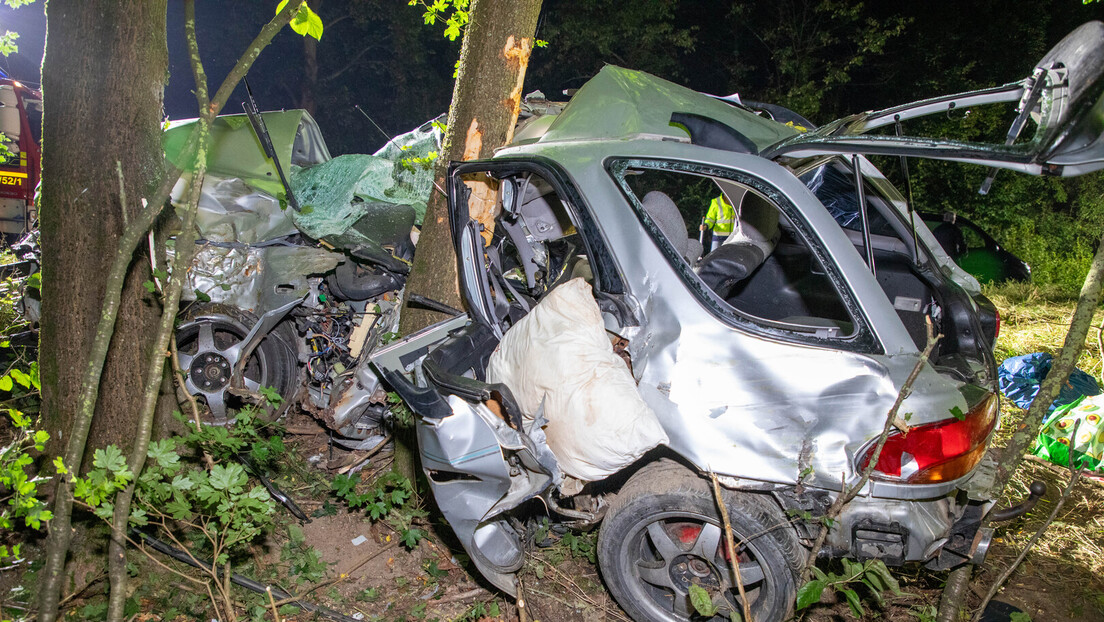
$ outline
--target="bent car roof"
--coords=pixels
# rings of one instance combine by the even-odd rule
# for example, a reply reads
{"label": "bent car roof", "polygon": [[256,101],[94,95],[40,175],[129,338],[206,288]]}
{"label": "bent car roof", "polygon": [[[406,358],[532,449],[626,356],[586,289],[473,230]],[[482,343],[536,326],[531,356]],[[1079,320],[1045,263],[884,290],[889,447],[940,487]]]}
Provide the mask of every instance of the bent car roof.
{"label": "bent car roof", "polygon": [[798,134],[796,129],[770,120],[707,95],[672,83],[644,72],[608,65],[580,89],[539,140],[543,143],[556,141],[626,139],[646,137],[665,138],[686,141],[688,131],[672,124],[672,115],[679,113],[702,116],[723,124],[749,140],[760,150]]}

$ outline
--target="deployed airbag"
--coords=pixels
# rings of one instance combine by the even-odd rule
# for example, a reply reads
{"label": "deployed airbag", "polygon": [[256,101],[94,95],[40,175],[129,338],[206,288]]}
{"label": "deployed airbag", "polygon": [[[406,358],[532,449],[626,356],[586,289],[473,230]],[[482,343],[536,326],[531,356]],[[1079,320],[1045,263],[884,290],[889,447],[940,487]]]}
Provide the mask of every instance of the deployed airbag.
{"label": "deployed airbag", "polygon": [[655,414],[641,399],[632,375],[624,362],[614,353],[590,286],[578,277],[555,289],[509,330],[491,356],[487,372],[488,383],[505,383],[514,395],[526,419],[531,421],[541,408],[548,422],[545,430],[548,445],[557,458],[561,471],[579,480],[592,481],[602,479],[635,461],[647,451],[669,441]]}

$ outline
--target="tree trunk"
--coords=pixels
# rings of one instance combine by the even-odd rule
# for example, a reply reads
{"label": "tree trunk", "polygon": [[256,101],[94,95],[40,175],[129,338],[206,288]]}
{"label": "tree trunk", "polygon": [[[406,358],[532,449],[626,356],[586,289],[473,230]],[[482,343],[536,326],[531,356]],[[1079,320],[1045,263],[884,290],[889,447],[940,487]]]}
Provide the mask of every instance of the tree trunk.
{"label": "tree trunk", "polygon": [[[54,0],[49,4],[46,52],[43,63],[43,168],[40,221],[43,273],[40,348],[44,427],[51,433],[51,454],[62,455],[77,408],[80,386],[104,295],[105,279],[125,223],[140,211],[140,198],[150,196],[164,178],[164,162],[161,144],[162,96],[167,75],[166,0],[123,3],[100,0]],[[127,277],[117,325],[101,383],[99,404],[89,438],[87,451],[113,443],[127,450],[132,439],[145,379],[148,339],[159,317],[158,305],[141,284],[151,277],[147,250],[136,255]],[[130,205],[121,205],[116,162],[121,164]]]}
{"label": "tree trunk", "polygon": [[[471,5],[470,21],[466,28],[442,153],[437,163],[436,178],[438,186],[444,190],[447,166],[450,161],[486,158],[509,141],[516,123],[522,88],[541,5],[540,0],[474,0]],[[445,196],[435,191],[426,213],[407,290],[459,308],[463,306],[458,288],[456,260],[449,230]],[[400,333],[407,334],[443,318],[434,312],[406,307],[403,311]]]}
{"label": "tree trunk", "polygon": [[[306,35],[303,39],[303,46],[304,62],[302,68],[300,91],[299,107],[305,109],[310,115],[315,116],[317,111],[316,91],[318,84],[318,59],[317,48],[319,41],[312,37]],[[312,0],[310,3],[311,7],[316,13],[321,11],[322,0]]]}
{"label": "tree trunk", "polygon": [[[156,0],[130,4],[102,0],[52,1],[49,6],[47,43],[43,66],[44,92],[41,231],[43,275],[40,349],[44,421],[53,438],[64,441],[71,421],[92,335],[98,318],[105,277],[125,222],[139,213],[141,198],[149,196],[162,181],[164,164],[161,142],[162,100],[167,71],[166,0]],[[141,284],[149,278],[148,252],[139,253],[128,276],[116,331],[100,388],[100,403],[89,439],[89,448],[113,443],[129,447],[140,395],[145,384],[146,336],[152,333],[159,315],[155,300]],[[120,161],[131,205],[120,206],[116,161]]]}
{"label": "tree trunk", "polygon": [[[466,28],[442,152],[438,159],[435,174],[437,188],[445,189],[448,163],[455,160],[468,160],[490,157],[494,150],[510,141],[516,123],[523,84],[542,0],[473,0],[470,9],[470,21]],[[449,228],[446,197],[439,192],[433,192],[424,220],[411,274],[405,292],[419,294],[457,308],[463,307],[458,287],[457,265]],[[413,434],[396,435],[394,466],[396,471],[413,480],[416,463]],[[438,313],[404,306],[400,323],[400,334],[409,334],[443,318]]]}

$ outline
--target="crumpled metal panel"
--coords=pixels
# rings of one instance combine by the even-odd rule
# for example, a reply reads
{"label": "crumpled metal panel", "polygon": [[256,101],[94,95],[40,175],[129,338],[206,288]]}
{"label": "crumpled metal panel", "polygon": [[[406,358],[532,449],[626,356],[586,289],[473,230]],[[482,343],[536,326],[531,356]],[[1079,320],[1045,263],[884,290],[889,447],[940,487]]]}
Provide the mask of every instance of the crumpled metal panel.
{"label": "crumpled metal panel", "polygon": [[[448,402],[454,414],[442,419],[417,418],[417,434],[422,463],[435,498],[450,525],[482,574],[500,588],[512,594],[516,591],[514,575],[524,560],[521,538],[504,520],[494,520],[495,516],[544,491],[552,481],[548,474],[530,470],[540,467],[520,435],[482,405],[473,405],[455,396],[448,396]],[[524,468],[512,468],[506,461],[504,450],[518,451]]]}
{"label": "crumpled metal panel", "polygon": [[195,300],[195,290],[207,294],[212,302],[232,305],[259,315],[265,311],[297,298],[302,298],[310,289],[308,277],[329,272],[345,259],[343,255],[320,248],[293,246],[241,247],[231,248],[206,245],[197,251],[183,297],[187,300]]}
{"label": "crumpled metal panel", "polygon": [[646,73],[607,65],[593,78],[583,85],[543,135],[538,142],[638,137],[648,135],[686,141],[687,131],[671,125],[671,114],[691,112],[709,117],[736,129],[761,149],[799,133],[796,129],[765,119],[747,110],[736,107],[704,94],[671,83]]}
{"label": "crumpled metal panel", "polygon": [[[236,242],[251,244],[296,233],[297,229],[273,196],[253,189],[240,178],[208,174],[204,179],[197,217],[197,226],[202,238],[223,242]],[[183,176],[174,188],[173,199],[178,201],[186,188]]]}
{"label": "crumpled metal panel", "polygon": [[261,271],[263,249],[214,247],[208,245],[197,250],[182,296],[183,300],[195,300],[195,291],[208,295],[212,302],[232,305],[255,313],[259,306],[261,281],[256,277]]}

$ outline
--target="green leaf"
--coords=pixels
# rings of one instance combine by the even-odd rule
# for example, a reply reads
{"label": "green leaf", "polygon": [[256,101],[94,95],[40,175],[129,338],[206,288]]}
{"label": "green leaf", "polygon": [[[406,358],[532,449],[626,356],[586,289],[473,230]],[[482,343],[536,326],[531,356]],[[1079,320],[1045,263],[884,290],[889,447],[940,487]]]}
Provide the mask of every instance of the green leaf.
{"label": "green leaf", "polygon": [[175,519],[180,520],[187,520],[191,518],[193,512],[191,506],[183,500],[174,498],[165,505],[165,511]]}
{"label": "green leaf", "polygon": [[433,560],[423,565],[423,567],[427,573],[427,574],[436,579],[446,576],[448,572],[438,568],[436,560]]}
{"label": "green leaf", "polygon": [[355,492],[355,488],[359,482],[360,477],[359,473],[349,476],[343,474],[336,476],[332,484],[332,488],[338,496],[344,498]]}
{"label": "green leaf", "polygon": [[225,465],[216,465],[212,468],[209,480],[212,487],[218,490],[231,491],[245,484],[249,478],[240,464],[232,463]]}
{"label": "green leaf", "polygon": [[118,473],[126,470],[126,461],[119,448],[114,445],[110,445],[105,448],[95,450],[93,464],[94,467],[100,468],[112,473]]}
{"label": "green leaf", "polygon": [[716,615],[718,610],[714,604],[708,592],[698,584],[689,584],[689,596],[691,604],[698,614],[706,618],[710,618]]}
{"label": "green leaf", "polygon": [[966,415],[958,406],[955,406],[950,409],[950,414],[960,421],[964,420]]}
{"label": "green leaf", "polygon": [[1032,619],[1029,613],[1023,612],[1013,612],[1009,614],[1009,622],[1032,622]]}
{"label": "green leaf", "polygon": [[264,397],[272,406],[279,406],[283,402],[283,398],[275,388],[263,386],[258,388],[258,393]]}
{"label": "green leaf", "polygon": [[[310,36],[320,41],[323,31],[323,24],[320,17],[303,1],[298,11],[289,24],[293,31],[303,36]],[[289,0],[284,0],[277,5],[276,14],[280,13],[286,5]]]}
{"label": "green leaf", "polygon": [[158,441],[152,441],[149,446],[147,453],[148,457],[156,462],[163,467],[176,466],[179,462],[180,457],[176,452],[176,443],[174,439],[169,438]]}
{"label": "green leaf", "polygon": [[417,544],[426,534],[421,530],[412,528],[403,531],[401,535],[401,542],[409,549],[413,549]]}
{"label": "green leaf", "polygon": [[332,504],[328,499],[323,502],[322,506],[310,515],[314,518],[319,518],[329,516],[333,516],[337,514],[337,505]]}
{"label": "green leaf", "polygon": [[14,368],[9,372],[12,379],[24,388],[31,388],[31,376],[17,368]]}
{"label": "green leaf", "polygon": [[131,513],[128,519],[129,524],[139,527],[146,526],[148,523],[146,512],[140,508],[131,508]]}
{"label": "green leaf", "polygon": [[864,616],[864,611],[859,596],[854,590],[845,588],[840,590],[843,593],[852,612],[855,617],[860,619]]}
{"label": "green leaf", "polygon": [[11,391],[13,387],[13,382],[12,378],[9,373],[0,378],[0,391]]}
{"label": "green leaf", "polygon": [[819,602],[822,594],[827,584],[824,580],[819,579],[810,581],[802,586],[798,591],[797,596],[796,607],[799,610]]}
{"label": "green leaf", "polygon": [[877,574],[883,584],[892,592],[896,595],[902,595],[899,583],[882,560],[874,560],[868,564],[868,573],[872,573]]}
{"label": "green leaf", "polygon": [[156,286],[153,281],[145,281],[142,285],[148,292],[152,294],[152,293],[156,292]]}
{"label": "green leaf", "polygon": [[884,600],[882,596],[882,592],[884,589],[879,587],[872,579],[875,576],[872,574],[868,574],[860,581],[867,586],[877,602],[880,606],[884,606]]}
{"label": "green leaf", "polygon": [[194,294],[198,302],[211,302],[211,297],[207,294],[203,292],[198,289],[194,289]]}
{"label": "green leaf", "polygon": [[110,502],[105,502],[94,509],[94,514],[99,517],[110,522],[113,519],[114,505]]}

